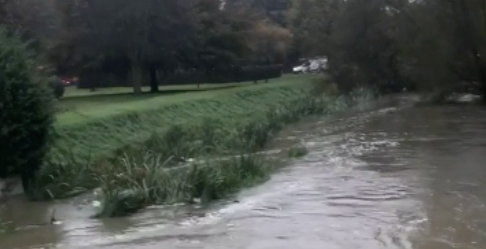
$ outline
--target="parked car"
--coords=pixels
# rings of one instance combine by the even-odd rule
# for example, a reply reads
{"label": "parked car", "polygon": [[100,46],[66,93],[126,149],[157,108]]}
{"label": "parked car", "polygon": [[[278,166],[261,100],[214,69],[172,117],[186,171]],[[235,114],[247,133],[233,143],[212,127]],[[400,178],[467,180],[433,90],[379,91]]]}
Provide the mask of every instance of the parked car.
{"label": "parked car", "polygon": [[76,77],[60,77],[61,81],[64,86],[68,86],[77,85],[78,81],[78,78]]}
{"label": "parked car", "polygon": [[316,73],[327,69],[327,57],[316,57],[318,58],[306,59],[301,59],[302,63],[302,64],[293,68],[293,73],[296,74]]}

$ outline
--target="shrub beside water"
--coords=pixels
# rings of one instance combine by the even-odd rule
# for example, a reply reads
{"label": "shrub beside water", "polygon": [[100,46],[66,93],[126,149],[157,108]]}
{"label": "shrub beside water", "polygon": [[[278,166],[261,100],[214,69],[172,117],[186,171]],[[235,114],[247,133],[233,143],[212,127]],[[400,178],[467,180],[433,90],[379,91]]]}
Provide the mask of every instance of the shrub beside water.
{"label": "shrub beside water", "polygon": [[15,37],[8,36],[4,30],[0,30],[0,137],[0,157],[2,161],[0,165],[0,177],[15,175],[21,175],[24,188],[28,190],[37,173],[46,154],[49,135],[53,122],[54,105],[52,95],[47,86],[46,78],[41,75],[37,69],[32,55],[21,41]]}

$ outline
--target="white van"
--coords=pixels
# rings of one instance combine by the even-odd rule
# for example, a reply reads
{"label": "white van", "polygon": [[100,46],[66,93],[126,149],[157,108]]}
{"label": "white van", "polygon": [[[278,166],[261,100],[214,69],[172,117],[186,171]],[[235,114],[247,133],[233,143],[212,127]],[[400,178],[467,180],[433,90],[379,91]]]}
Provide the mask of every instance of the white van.
{"label": "white van", "polygon": [[327,57],[321,57],[317,58],[309,59],[304,59],[304,62],[300,65],[293,68],[293,73],[296,74],[317,73],[319,72],[327,69]]}

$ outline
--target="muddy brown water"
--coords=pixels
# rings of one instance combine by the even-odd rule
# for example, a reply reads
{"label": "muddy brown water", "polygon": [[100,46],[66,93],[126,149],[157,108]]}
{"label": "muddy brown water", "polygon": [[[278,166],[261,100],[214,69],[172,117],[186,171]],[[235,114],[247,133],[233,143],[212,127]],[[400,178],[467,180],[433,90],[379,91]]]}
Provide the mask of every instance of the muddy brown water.
{"label": "muddy brown water", "polygon": [[[331,118],[310,119],[288,127],[272,146],[276,149],[287,147],[295,139],[303,141],[309,149],[309,154],[303,158],[290,160],[289,165],[275,174],[267,183],[243,191],[236,196],[239,202],[223,201],[207,207],[188,206],[170,207],[152,207],[131,217],[101,220],[89,219],[96,210],[85,197],[56,203],[25,203],[22,197],[10,197],[0,212],[0,218],[10,220],[17,230],[0,236],[0,249],[55,248],[138,248],[142,249],[169,248],[204,248],[293,249],[298,248],[315,249],[376,249],[381,248],[404,249],[485,249],[486,243],[486,109],[472,106],[411,106],[410,96],[401,96],[367,111],[347,113]],[[54,207],[59,224],[38,226],[31,225],[47,222]]]}

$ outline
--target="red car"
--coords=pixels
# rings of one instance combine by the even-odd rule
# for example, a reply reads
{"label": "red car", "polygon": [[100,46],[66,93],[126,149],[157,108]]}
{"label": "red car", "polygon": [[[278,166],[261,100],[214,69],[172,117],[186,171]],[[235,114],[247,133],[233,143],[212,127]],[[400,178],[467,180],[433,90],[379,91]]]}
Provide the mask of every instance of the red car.
{"label": "red car", "polygon": [[69,77],[60,77],[60,79],[63,85],[65,86],[69,86],[77,84],[78,80],[78,78],[76,77],[71,78]]}

